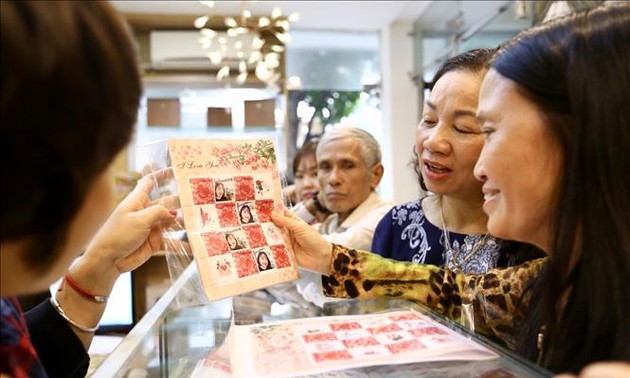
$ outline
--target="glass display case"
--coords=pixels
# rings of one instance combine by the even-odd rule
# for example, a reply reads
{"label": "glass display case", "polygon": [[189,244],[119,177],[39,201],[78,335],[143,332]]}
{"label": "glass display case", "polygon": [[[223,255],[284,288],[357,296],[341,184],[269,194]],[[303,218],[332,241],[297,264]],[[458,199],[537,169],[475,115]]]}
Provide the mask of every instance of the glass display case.
{"label": "glass display case", "polygon": [[229,358],[222,347],[232,324],[250,324],[318,316],[363,314],[396,309],[412,309],[423,312],[436,321],[454,330],[460,334],[496,352],[500,356],[496,359],[481,361],[444,361],[368,367],[324,373],[317,376],[336,377],[405,377],[411,376],[470,377],[545,377],[551,374],[519,356],[412,302],[401,300],[344,300],[327,302],[322,309],[303,301],[292,283],[279,285],[262,290],[210,303],[201,303],[196,288],[198,277],[195,264],[190,264],[157,303],[130,332],[112,353],[92,372],[91,377],[190,377],[199,363],[215,352],[228,365]]}

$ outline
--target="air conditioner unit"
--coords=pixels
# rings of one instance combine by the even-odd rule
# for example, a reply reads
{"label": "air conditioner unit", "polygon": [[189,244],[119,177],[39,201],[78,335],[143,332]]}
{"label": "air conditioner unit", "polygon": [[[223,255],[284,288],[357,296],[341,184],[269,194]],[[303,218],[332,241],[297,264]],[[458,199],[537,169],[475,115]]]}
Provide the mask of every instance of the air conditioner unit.
{"label": "air conditioner unit", "polygon": [[[239,50],[242,56],[249,57],[254,36],[250,34],[244,34],[237,37],[229,37],[225,32],[217,32],[213,38],[210,48],[204,49],[200,41],[201,35],[199,31],[191,31],[152,31],[150,35],[150,50],[151,68],[158,70],[162,69],[175,70],[180,69],[184,70],[197,69],[218,69],[227,64],[231,69],[237,69],[240,61],[247,58],[239,57]],[[220,64],[213,64],[210,60],[208,54],[219,49],[222,43],[219,41],[224,41],[224,56]],[[235,47],[239,41],[242,48]]]}

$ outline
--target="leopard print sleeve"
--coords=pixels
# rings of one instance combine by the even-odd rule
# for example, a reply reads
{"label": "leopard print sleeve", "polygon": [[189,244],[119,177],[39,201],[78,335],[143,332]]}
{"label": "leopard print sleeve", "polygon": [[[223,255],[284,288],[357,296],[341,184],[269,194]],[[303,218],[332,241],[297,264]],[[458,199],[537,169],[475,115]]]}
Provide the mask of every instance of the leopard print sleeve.
{"label": "leopard print sleeve", "polygon": [[477,332],[490,336],[495,336],[504,341],[508,347],[513,347],[517,324],[521,321],[523,314],[523,306],[519,306],[522,295],[530,282],[539,272],[546,262],[547,258],[533,260],[515,267],[492,270],[482,275],[469,275],[444,269],[433,265],[424,265],[387,259],[373,253],[346,248],[338,245],[333,245],[330,272],[330,276],[323,276],[323,292],[328,296],[344,298],[363,298],[367,299],[388,297],[406,299],[423,304],[457,322],[461,322],[462,303],[473,303],[475,327]]}

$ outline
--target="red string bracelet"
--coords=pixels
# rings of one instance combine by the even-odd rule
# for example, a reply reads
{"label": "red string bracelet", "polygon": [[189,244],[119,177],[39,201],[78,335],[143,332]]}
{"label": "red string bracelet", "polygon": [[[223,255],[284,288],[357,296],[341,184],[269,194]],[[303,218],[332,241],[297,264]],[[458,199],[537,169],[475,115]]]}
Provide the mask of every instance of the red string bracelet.
{"label": "red string bracelet", "polygon": [[64,277],[64,281],[77,292],[83,296],[96,302],[101,303],[107,302],[109,296],[96,295],[85,289],[81,288],[77,282],[73,279],[69,272],[67,272]]}

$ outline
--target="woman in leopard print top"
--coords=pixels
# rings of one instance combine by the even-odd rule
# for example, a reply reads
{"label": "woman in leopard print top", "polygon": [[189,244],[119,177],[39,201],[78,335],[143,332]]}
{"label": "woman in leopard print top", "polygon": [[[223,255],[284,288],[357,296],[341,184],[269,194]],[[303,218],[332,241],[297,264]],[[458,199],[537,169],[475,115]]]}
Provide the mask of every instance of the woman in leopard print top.
{"label": "woman in leopard print top", "polygon": [[475,330],[480,333],[501,340],[513,349],[516,345],[515,340],[517,326],[523,318],[523,308],[520,304],[521,297],[528,285],[544,265],[546,258],[534,260],[510,269],[494,269],[483,275],[468,275],[428,265],[420,265],[413,263],[401,264],[393,260],[384,258],[369,252],[353,250],[333,244],[331,260],[331,269],[328,276],[323,276],[323,288],[327,296],[346,298],[397,298],[408,299],[426,305],[456,321],[461,320],[462,303],[473,303]]}
{"label": "woman in leopard print top", "polygon": [[[488,215],[488,230],[497,237],[532,243],[546,252],[549,257],[531,261],[516,267],[492,270],[484,275],[467,275],[438,268],[388,260],[366,252],[330,245],[306,225],[285,215],[273,215],[277,224],[288,228],[298,261],[304,267],[328,275],[323,284],[327,294],[344,297],[392,297],[413,299],[457,320],[463,302],[473,301],[477,332],[498,336],[519,352],[555,372],[582,373],[586,376],[630,377],[630,205],[630,158],[630,105],[630,3],[612,3],[537,26],[521,33],[501,48],[482,84],[478,114],[486,140],[475,169],[475,176],[483,182],[484,210]],[[544,330],[542,339],[536,337]]]}

